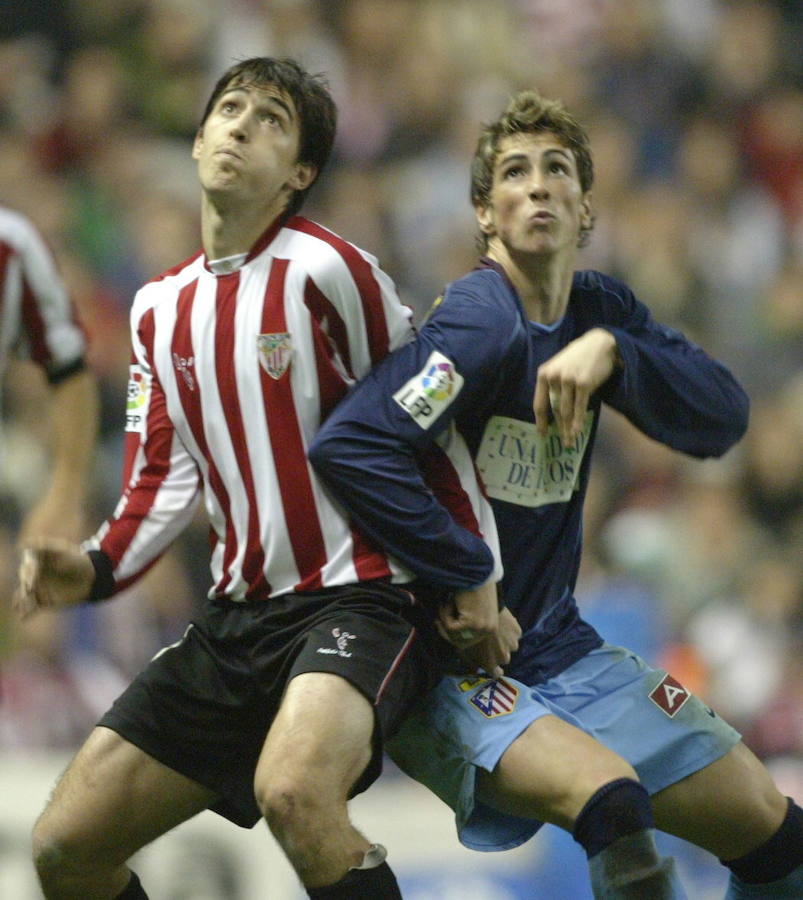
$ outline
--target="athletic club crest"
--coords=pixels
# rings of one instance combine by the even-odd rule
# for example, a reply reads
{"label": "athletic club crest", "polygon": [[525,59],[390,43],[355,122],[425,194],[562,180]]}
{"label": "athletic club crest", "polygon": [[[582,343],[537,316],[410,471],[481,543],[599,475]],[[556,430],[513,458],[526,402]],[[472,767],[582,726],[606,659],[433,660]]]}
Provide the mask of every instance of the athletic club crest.
{"label": "athletic club crest", "polygon": [[257,336],[257,347],[261,366],[269,376],[275,380],[280,379],[286,372],[290,364],[292,354],[291,333],[274,333],[272,334],[261,334]]}

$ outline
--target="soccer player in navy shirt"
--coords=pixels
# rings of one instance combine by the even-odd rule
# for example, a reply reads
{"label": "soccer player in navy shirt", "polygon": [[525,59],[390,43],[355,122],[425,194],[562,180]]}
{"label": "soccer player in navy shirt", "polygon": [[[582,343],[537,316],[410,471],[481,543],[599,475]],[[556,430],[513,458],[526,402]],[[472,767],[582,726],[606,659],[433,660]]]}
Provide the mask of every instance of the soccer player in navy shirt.
{"label": "soccer player in navy shirt", "polygon": [[748,399],[730,372],[679,333],[658,323],[625,285],[596,271],[575,271],[576,254],[593,226],[591,152],[585,132],[561,104],[524,91],[514,97],[500,118],[482,130],[472,166],[472,200],[486,252],[475,270],[450,285],[415,339],[375,368],[326,421],[311,450],[311,459],[359,526],[415,569],[416,556],[438,552],[430,517],[433,505],[418,470],[417,454],[454,422],[467,440],[494,506],[506,570],[500,593],[524,631],[497,698],[497,681],[447,677],[394,740],[390,753],[399,765],[454,806],[462,842],[478,849],[503,849],[522,843],[546,820],[570,829],[589,855],[595,892],[613,877],[603,847],[617,796],[627,779],[614,782],[579,806],[577,728],[631,763],[650,798],[657,826],[705,848],[731,869],[728,897],[803,897],[803,810],[777,790],[769,774],[732,728],[666,672],[650,666],[625,648],[611,646],[580,616],[574,595],[582,544],[582,510],[601,407],[609,404],[650,437],[693,457],[719,457],[740,439],[747,427]]}

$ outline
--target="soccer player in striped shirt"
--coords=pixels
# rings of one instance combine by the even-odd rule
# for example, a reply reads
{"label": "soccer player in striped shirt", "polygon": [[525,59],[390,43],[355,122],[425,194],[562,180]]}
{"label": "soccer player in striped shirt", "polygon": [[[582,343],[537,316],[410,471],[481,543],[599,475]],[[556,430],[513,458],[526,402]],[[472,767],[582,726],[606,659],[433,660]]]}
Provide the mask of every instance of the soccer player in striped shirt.
{"label": "soccer player in striped shirt", "polygon": [[[128,398],[124,492],[113,514],[83,547],[44,540],[27,549],[14,602],[20,613],[106,598],[130,584],[155,562],[203,503],[210,527],[212,589],[181,641],[161,651],[100,721],[63,776],[34,830],[35,863],[46,898],[141,898],[147,895],[125,861],[139,848],[207,807],[248,828],[264,816],[312,898],[398,898],[398,887],[380,846],[369,843],[348,821],[347,800],[378,777],[383,741],[441,671],[438,660],[446,644],[431,627],[432,612],[407,586],[412,575],[352,528],[307,464],[306,449],[320,422],[356,379],[411,336],[410,316],[372,257],[296,213],[331,152],[336,110],[324,83],[291,61],[257,58],[238,63],[221,76],[209,99],[193,148],[202,188],[202,251],[142,287],[130,313],[133,353]],[[462,526],[422,564],[457,594],[446,634],[491,634],[497,626],[496,577],[493,518],[478,489],[468,451],[457,436],[436,453],[437,485]],[[515,622],[485,661],[491,668],[506,661],[519,633]],[[470,547],[474,565],[457,564]]]}
{"label": "soccer player in striped shirt", "polygon": [[98,426],[98,406],[96,380],[85,364],[86,341],[53,255],[38,230],[28,218],[15,210],[0,206],[0,377],[16,359],[30,359],[41,368],[47,380],[50,398],[49,423],[51,470],[48,487],[31,509],[26,512],[20,528],[20,539],[47,534],[75,538],[80,534],[90,464]]}
{"label": "soccer player in striped shirt", "polygon": [[[740,439],[747,426],[749,400],[730,372],[679,333],[656,322],[625,284],[596,271],[575,271],[576,251],[592,227],[593,158],[585,131],[559,103],[522,91],[498,119],[483,128],[472,165],[472,199],[486,253],[475,270],[451,284],[416,339],[379,364],[327,420],[310,451],[311,458],[360,525],[386,548],[412,560],[422,535],[431,534],[425,515],[411,515],[420,486],[415,454],[455,421],[472,450],[494,506],[505,568],[501,591],[524,631],[494,707],[495,681],[470,682],[448,676],[407,720],[388,748],[392,759],[454,806],[463,843],[481,849],[506,849],[525,841],[547,820],[572,831],[589,855],[595,896],[616,897],[617,858],[605,850],[623,791],[649,796],[658,827],[705,848],[730,868],[727,898],[803,898],[803,809],[776,789],[769,773],[728,724],[663,670],[651,667],[626,648],[610,646],[581,615],[574,595],[582,548],[582,512],[602,404],[611,405],[650,437],[692,457],[719,457]],[[592,771],[603,745],[631,764],[642,785],[622,779],[588,797],[580,758]],[[390,494],[383,475],[390,469],[396,477]],[[656,892],[627,893],[622,896],[656,896]],[[386,498],[380,516],[376,495]]]}

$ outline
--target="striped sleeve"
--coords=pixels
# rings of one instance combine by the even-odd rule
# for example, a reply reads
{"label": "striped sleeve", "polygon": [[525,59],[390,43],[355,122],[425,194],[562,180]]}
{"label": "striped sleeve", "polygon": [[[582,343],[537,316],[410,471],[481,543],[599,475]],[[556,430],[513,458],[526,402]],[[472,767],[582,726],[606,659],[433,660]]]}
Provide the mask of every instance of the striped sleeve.
{"label": "striped sleeve", "polygon": [[85,550],[100,550],[109,561],[114,584],[113,593],[131,584],[153,565],[191,520],[200,497],[200,477],[196,463],[179,438],[167,413],[165,397],[156,372],[152,369],[153,309],[147,309],[137,318],[135,304],[133,318],[134,347],[127,397],[123,493],[113,514],[84,546]]}
{"label": "striped sleeve", "polygon": [[21,270],[20,323],[22,348],[30,358],[44,368],[50,381],[58,381],[63,374],[73,371],[82,360],[85,352],[85,335],[78,323],[67,289],[59,272],[54,258],[44,241],[33,226],[20,217],[18,227]]}

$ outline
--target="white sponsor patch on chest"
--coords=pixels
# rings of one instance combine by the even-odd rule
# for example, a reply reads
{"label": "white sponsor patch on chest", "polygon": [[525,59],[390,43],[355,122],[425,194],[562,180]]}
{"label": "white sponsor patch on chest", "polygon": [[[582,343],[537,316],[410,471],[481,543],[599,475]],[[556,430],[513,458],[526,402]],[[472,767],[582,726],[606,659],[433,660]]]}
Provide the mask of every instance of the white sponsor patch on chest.
{"label": "white sponsor patch on chest", "polygon": [[567,447],[562,446],[555,424],[551,422],[547,434],[543,436],[538,433],[535,424],[503,416],[494,416],[487,423],[476,459],[488,495],[493,498],[532,508],[552,503],[568,501],[578,485],[580,469],[593,423],[593,412],[588,411],[582,431],[574,443]]}
{"label": "white sponsor patch on chest", "polygon": [[452,361],[438,351],[433,351],[422,370],[412,378],[401,388],[393,394],[393,398],[424,431],[429,428],[456,398],[462,387],[464,379],[457,371]]}
{"label": "white sponsor patch on chest", "polygon": [[147,411],[148,389],[148,383],[147,378],[138,364],[130,365],[127,394],[125,431],[130,432],[142,433],[144,430]]}

